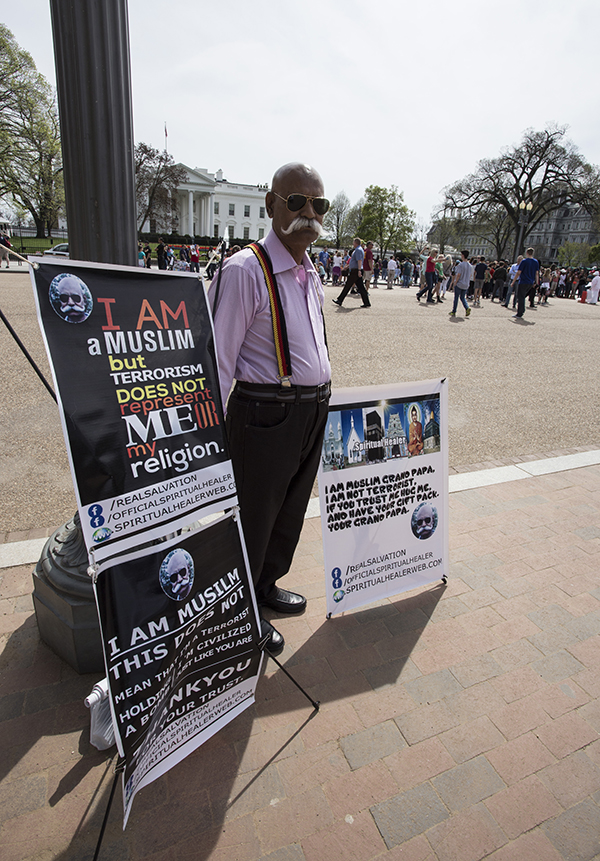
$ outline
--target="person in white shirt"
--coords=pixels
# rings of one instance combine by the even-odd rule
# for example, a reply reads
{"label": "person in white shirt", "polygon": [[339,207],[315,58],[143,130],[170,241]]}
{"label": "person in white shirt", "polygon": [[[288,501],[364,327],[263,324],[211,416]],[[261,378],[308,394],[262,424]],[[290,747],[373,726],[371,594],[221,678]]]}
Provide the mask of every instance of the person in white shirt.
{"label": "person in white shirt", "polygon": [[343,260],[342,256],[339,250],[336,250],[333,255],[332,268],[332,285],[334,286],[338,284],[340,279]]}
{"label": "person in white shirt", "polygon": [[587,287],[587,291],[586,302],[589,304],[597,304],[600,288],[600,275],[597,269],[593,273],[594,276],[591,282]]}
{"label": "person in white shirt", "polygon": [[387,289],[393,289],[393,283],[396,272],[397,265],[396,261],[393,256],[388,262],[387,273]]}

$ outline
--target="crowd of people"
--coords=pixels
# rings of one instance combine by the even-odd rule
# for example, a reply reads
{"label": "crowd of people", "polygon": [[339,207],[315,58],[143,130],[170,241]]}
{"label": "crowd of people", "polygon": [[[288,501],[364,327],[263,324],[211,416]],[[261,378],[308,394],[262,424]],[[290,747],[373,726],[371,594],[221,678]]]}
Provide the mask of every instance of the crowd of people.
{"label": "crowd of people", "polygon": [[[175,248],[167,243],[160,237],[155,251],[158,269],[165,270],[200,272],[200,247],[194,243],[189,245],[183,244]],[[149,242],[139,242],[138,243],[138,266],[144,268],[152,268],[152,251]]]}
{"label": "crowd of people", "polygon": [[527,302],[530,308],[540,304],[546,304],[551,297],[585,300],[590,304],[597,304],[600,287],[599,270],[573,267],[563,268],[555,264],[541,266],[532,247],[512,265],[504,260],[487,261],[483,256],[471,257],[467,251],[461,252],[461,259],[456,259],[450,254],[439,253],[436,248],[427,249],[415,259],[405,255],[373,256],[373,242],[364,243],[356,237],[352,249],[330,251],[325,248],[312,254],[312,260],[323,284],[330,280],[333,286],[341,286],[341,293],[332,301],[340,307],[348,293],[360,295],[363,300],[362,308],[370,307],[369,290],[381,288],[392,289],[396,286],[407,288],[414,284],[419,287],[416,298],[431,304],[443,304],[448,291],[454,292],[454,304],[450,315],[455,317],[459,300],[463,304],[467,317],[471,307],[481,307],[482,300],[497,301],[505,308],[516,310],[515,318],[522,318]]}

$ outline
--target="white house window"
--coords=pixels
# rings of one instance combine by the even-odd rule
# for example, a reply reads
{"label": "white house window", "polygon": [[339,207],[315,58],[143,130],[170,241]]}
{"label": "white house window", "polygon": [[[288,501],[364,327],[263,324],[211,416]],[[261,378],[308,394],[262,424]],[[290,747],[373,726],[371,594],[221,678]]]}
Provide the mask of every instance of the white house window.
{"label": "white house window", "polygon": [[235,204],[230,203],[229,206],[229,216],[234,216],[235,214]]}
{"label": "white house window", "polygon": [[214,214],[217,215],[219,214],[219,202],[215,201],[214,204]]}
{"label": "white house window", "polygon": [[229,240],[233,240],[234,238],[234,227],[233,225],[229,225],[228,228],[228,234]]}
{"label": "white house window", "polygon": [[244,227],[243,230],[243,239],[245,240],[249,240],[249,229],[248,227]]}
{"label": "white house window", "polygon": [[214,226],[214,238],[217,239],[219,238],[219,226],[220,225],[216,224]]}
{"label": "white house window", "polygon": [[245,205],[244,208],[244,217],[249,218],[250,216],[250,207],[249,205]]}
{"label": "white house window", "polygon": [[263,219],[265,218],[265,208],[266,207],[262,206],[260,208],[260,218]]}

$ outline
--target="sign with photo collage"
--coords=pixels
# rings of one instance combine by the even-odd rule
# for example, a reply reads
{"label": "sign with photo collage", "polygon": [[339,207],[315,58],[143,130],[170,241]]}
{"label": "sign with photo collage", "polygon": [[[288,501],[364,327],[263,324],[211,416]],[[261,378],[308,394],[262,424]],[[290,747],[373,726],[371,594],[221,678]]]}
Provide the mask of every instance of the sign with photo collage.
{"label": "sign with photo collage", "polygon": [[448,575],[448,461],[447,438],[447,382],[437,380],[395,385],[335,390],[331,399],[319,473],[319,491],[326,577],[327,612],[331,616],[441,579]]}

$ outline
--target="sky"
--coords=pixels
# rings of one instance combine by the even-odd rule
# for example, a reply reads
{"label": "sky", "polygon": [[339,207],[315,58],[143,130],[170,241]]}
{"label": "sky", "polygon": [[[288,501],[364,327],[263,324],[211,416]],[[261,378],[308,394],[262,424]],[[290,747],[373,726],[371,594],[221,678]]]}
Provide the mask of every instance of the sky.
{"label": "sky", "polygon": [[[600,164],[597,35],[600,30],[600,2],[594,0],[430,0],[427,4],[380,0],[322,0],[316,5],[289,0],[230,0],[222,7],[194,0],[129,0],[129,12],[135,139],[162,149],[166,121],[169,151],[177,162],[215,172],[221,167],[228,181],[252,184],[269,183],[276,167],[291,161],[309,162],[322,174],[328,198],[343,190],[354,204],[369,185],[398,186],[417,218],[428,224],[445,186],[475,170],[479,159],[497,156],[504,147],[518,144],[526,128],[543,129],[551,122],[569,126],[568,135],[589,162]],[[49,0],[20,0],[5,7],[0,17],[50,82],[55,83]]]}

